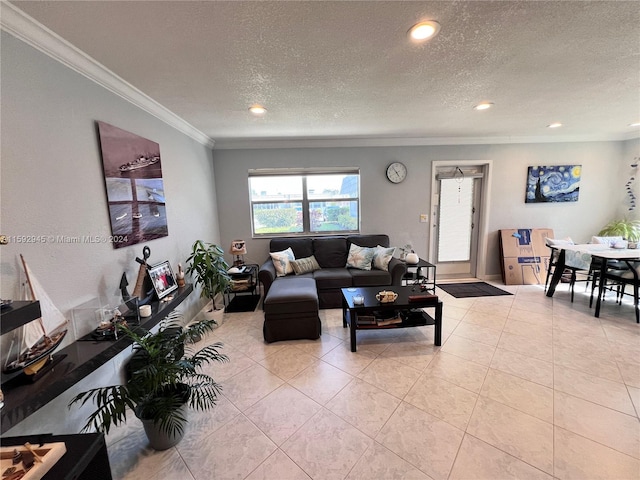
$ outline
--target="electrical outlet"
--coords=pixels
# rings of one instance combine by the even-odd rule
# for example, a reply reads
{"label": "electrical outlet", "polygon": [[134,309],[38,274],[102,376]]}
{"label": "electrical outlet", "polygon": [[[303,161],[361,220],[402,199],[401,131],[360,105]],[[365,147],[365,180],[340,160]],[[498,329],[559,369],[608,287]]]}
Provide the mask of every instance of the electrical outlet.
{"label": "electrical outlet", "polygon": [[420,214],[420,223],[427,223],[428,221],[428,214]]}

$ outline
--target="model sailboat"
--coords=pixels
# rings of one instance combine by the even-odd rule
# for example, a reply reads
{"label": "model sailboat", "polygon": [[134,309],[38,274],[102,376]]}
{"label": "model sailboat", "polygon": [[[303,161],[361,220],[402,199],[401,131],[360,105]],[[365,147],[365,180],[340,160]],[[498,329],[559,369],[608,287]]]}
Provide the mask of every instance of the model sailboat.
{"label": "model sailboat", "polygon": [[[18,358],[10,362],[8,357],[3,368],[4,373],[10,373],[22,370],[29,374],[34,374],[47,364],[53,351],[60,345],[67,332],[67,320],[53,303],[27,265],[24,259],[20,254],[24,269],[31,299],[40,301],[41,314],[40,318],[24,325],[19,335],[20,351]],[[9,356],[13,349],[9,347]]]}

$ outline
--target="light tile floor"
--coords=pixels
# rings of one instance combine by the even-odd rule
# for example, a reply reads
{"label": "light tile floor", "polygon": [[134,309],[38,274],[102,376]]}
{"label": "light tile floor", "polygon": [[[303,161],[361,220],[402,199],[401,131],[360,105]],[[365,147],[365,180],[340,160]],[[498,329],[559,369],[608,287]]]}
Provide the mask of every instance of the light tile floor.
{"label": "light tile floor", "polygon": [[265,479],[510,479],[640,479],[640,327],[634,322],[633,305],[606,301],[599,320],[588,307],[588,296],[578,291],[573,305],[563,284],[551,300],[539,286],[499,287],[514,293],[510,296],[457,299],[437,290],[444,303],[443,347],[433,346],[433,327],[358,332],[358,353],[350,353],[348,330],[342,327],[341,310],[321,310],[323,333],[319,341],[262,342],[262,312],[226,314],[224,323],[202,342],[222,341],[230,362],[213,366],[209,371],[225,390],[216,407],[208,412],[191,412],[186,436],[178,446],[160,453],[149,448],[139,422],[134,419],[108,436],[108,448],[114,479],[178,479],[182,480]]}

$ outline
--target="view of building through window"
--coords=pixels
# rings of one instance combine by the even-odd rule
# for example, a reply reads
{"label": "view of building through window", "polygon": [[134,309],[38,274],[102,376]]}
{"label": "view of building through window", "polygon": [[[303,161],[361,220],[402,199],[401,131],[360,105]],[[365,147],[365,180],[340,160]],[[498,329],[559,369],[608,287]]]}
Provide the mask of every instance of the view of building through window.
{"label": "view of building through window", "polygon": [[359,228],[359,174],[352,172],[346,173],[332,173],[293,175],[262,175],[249,177],[249,185],[254,235],[271,235],[276,234],[357,232]]}

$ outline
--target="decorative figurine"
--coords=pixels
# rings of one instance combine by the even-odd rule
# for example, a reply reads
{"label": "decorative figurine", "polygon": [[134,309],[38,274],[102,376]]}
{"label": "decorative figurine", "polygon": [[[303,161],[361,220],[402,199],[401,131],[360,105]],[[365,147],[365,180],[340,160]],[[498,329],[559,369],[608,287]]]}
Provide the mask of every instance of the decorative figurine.
{"label": "decorative figurine", "polygon": [[180,287],[184,287],[185,285],[185,274],[182,266],[181,263],[178,263],[178,270],[176,276],[176,282],[179,288]]}

